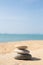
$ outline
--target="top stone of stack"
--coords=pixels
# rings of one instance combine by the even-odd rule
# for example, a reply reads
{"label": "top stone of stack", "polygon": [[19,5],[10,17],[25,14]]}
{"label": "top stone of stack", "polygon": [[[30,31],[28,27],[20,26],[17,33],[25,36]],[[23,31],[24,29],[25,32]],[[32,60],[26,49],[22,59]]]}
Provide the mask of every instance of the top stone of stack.
{"label": "top stone of stack", "polygon": [[15,47],[21,50],[24,50],[28,47],[26,46],[17,46]]}

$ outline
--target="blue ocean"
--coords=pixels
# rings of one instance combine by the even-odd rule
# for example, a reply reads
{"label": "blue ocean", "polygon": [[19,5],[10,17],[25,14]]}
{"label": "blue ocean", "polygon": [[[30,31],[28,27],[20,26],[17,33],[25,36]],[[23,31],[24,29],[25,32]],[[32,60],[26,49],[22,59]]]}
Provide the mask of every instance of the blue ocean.
{"label": "blue ocean", "polygon": [[11,42],[20,41],[33,40],[43,40],[43,34],[0,34],[0,42]]}

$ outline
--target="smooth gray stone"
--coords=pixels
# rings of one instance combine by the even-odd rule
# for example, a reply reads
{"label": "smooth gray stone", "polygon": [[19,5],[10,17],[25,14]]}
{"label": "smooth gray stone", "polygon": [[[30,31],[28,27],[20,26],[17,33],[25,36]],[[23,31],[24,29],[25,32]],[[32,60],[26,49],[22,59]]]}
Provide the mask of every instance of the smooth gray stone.
{"label": "smooth gray stone", "polygon": [[28,47],[26,46],[16,46],[16,48],[20,49],[23,50],[21,49],[26,49]]}
{"label": "smooth gray stone", "polygon": [[15,49],[15,52],[19,54],[28,54],[31,53],[27,50],[23,50]]}
{"label": "smooth gray stone", "polygon": [[13,58],[20,60],[31,60],[32,58],[31,54],[18,54]]}

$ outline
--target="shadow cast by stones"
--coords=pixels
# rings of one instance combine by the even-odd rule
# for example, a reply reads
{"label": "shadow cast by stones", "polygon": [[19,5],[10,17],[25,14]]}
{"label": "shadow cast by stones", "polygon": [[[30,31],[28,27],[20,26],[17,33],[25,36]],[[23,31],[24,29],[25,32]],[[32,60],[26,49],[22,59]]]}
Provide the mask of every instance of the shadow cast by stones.
{"label": "shadow cast by stones", "polygon": [[33,57],[32,56],[31,61],[37,61],[41,60],[41,58]]}
{"label": "shadow cast by stones", "polygon": [[41,59],[42,58],[33,57],[30,59],[23,59],[26,61],[40,61]]}

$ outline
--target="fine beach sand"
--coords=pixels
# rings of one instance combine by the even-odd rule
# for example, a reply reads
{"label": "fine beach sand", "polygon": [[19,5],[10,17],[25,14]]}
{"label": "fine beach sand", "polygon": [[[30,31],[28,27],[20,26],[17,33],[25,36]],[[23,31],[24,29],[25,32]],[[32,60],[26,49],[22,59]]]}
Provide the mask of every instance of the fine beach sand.
{"label": "fine beach sand", "polygon": [[[24,41],[14,42],[10,42],[0,43],[0,65],[43,65],[43,40],[32,40],[34,41],[31,40],[29,41]],[[30,52],[30,53],[32,56],[32,60],[18,60],[14,59],[15,52],[14,52],[16,44],[17,45],[23,45],[24,46],[25,45],[29,47],[27,48]]]}

